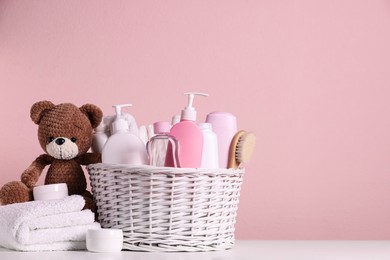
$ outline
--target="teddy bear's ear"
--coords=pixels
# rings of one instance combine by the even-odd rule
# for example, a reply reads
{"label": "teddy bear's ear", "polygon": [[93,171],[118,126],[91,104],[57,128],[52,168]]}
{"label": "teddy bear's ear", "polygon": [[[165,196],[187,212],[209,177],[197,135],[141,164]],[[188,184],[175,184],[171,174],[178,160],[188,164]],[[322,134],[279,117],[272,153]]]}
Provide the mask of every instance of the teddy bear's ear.
{"label": "teddy bear's ear", "polygon": [[32,120],[35,124],[39,124],[40,122],[40,121],[45,113],[47,111],[51,109],[56,106],[51,102],[49,101],[40,101],[35,103],[34,103],[30,111],[30,116]]}
{"label": "teddy bear's ear", "polygon": [[92,128],[96,128],[100,123],[102,119],[103,115],[103,114],[100,108],[95,105],[91,104],[86,104],[80,107],[80,111],[86,115],[90,121],[92,126]]}

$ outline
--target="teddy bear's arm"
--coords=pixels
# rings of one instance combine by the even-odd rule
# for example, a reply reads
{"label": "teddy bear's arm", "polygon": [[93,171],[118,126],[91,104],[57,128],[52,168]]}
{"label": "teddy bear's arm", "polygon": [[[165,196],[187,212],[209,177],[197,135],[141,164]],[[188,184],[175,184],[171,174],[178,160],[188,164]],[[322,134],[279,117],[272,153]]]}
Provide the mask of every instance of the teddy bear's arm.
{"label": "teddy bear's arm", "polygon": [[96,163],[100,163],[101,161],[101,154],[95,153],[87,153],[78,157],[79,164],[83,165],[87,165]]}
{"label": "teddy bear's arm", "polygon": [[38,180],[42,172],[45,167],[53,162],[54,158],[46,154],[42,154],[36,158],[26,170],[22,173],[21,177],[21,181],[29,188],[33,188],[36,183]]}

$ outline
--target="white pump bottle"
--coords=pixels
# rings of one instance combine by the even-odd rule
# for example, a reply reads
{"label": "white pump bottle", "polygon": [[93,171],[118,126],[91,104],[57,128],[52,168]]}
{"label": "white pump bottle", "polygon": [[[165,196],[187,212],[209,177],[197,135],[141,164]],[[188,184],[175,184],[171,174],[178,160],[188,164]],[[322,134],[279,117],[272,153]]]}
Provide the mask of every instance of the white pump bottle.
{"label": "white pump bottle", "polygon": [[116,117],[111,126],[112,135],[108,139],[102,150],[102,162],[109,164],[115,164],[142,165],[148,164],[148,158],[145,146],[143,142],[138,136],[131,133],[130,131],[128,122],[121,112],[121,108],[131,106],[131,104],[124,104],[122,105],[114,105]]}
{"label": "white pump bottle", "polygon": [[108,139],[110,130],[105,121],[103,117],[103,119],[101,123],[100,123],[98,127],[95,128],[93,133],[92,148],[91,146],[92,152],[101,154],[102,152],[102,150],[105,144]]}

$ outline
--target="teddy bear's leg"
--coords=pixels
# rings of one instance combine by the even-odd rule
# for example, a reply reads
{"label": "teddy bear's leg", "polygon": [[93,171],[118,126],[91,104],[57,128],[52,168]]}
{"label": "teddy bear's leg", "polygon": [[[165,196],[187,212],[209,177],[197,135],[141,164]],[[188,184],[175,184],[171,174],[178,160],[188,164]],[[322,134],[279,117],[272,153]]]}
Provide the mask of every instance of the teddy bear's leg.
{"label": "teddy bear's leg", "polygon": [[85,200],[85,204],[84,209],[89,209],[96,214],[97,212],[97,210],[96,203],[94,202],[92,194],[88,191],[87,190],[81,195],[83,196]]}
{"label": "teddy bear's leg", "polygon": [[19,181],[13,181],[4,185],[0,190],[0,205],[4,205],[23,202],[31,201],[33,199],[32,190],[31,190],[23,183]]}

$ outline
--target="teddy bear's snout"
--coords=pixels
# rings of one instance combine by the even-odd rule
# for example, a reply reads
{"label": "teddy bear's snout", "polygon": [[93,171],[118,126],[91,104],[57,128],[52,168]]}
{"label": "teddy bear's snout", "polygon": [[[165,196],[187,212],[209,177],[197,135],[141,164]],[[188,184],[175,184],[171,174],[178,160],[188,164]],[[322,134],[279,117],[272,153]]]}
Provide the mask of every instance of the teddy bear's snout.
{"label": "teddy bear's snout", "polygon": [[56,138],[50,138],[49,143],[47,143],[46,148],[47,153],[57,159],[66,159],[66,160],[75,158],[78,155],[79,151],[78,146],[76,143],[77,139],[74,137],[70,138],[70,139],[66,137],[58,137]]}
{"label": "teddy bear's snout", "polygon": [[55,142],[57,145],[61,145],[65,143],[65,139],[63,138],[57,138],[55,141]]}

